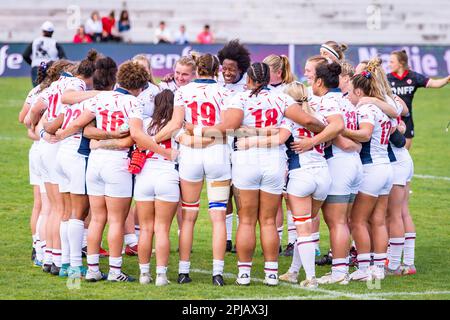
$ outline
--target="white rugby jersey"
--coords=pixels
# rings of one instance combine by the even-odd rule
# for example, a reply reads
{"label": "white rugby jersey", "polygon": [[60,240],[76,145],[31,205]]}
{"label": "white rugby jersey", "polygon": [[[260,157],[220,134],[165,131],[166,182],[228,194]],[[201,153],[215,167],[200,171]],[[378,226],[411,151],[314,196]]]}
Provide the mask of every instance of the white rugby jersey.
{"label": "white rugby jersey", "polygon": [[160,91],[167,89],[171,90],[174,94],[179,88],[176,83],[175,80],[171,80],[173,81],[167,82],[161,81],[159,84]]}
{"label": "white rugby jersey", "polygon": [[48,107],[47,119],[50,123],[55,120],[61,112],[64,112],[65,105],[61,103],[61,98],[65,91],[69,90],[82,91],[86,91],[86,85],[84,81],[74,76],[69,73],[63,72],[61,76],[58,80],[54,82],[50,85],[49,90],[45,90],[41,96],[44,101]]}
{"label": "white rugby jersey", "polygon": [[[283,118],[280,128],[283,128],[291,132],[291,135],[285,144],[287,149],[286,153],[288,158],[288,167],[289,171],[301,168],[312,167],[327,166],[327,163],[324,157],[324,150],[325,144],[323,143],[319,145],[314,146],[311,150],[306,151],[300,154],[297,153],[291,149],[291,142],[300,140],[302,136],[303,137],[312,138],[315,134],[307,129],[301,125],[287,118]],[[326,124],[326,119],[322,116],[317,113],[313,115],[325,124]]]}
{"label": "white rugby jersey", "polygon": [[220,72],[218,79],[218,84],[228,90],[228,96],[231,96],[239,92],[244,92],[246,89],[247,78],[247,74],[245,72],[243,75],[237,82],[233,83],[225,83],[222,72],[221,74]]}
{"label": "white rugby jersey", "polygon": [[370,164],[382,164],[390,162],[387,150],[389,142],[390,130],[392,126],[390,118],[386,115],[377,107],[371,104],[365,104],[356,106],[358,121],[359,126],[363,123],[369,123],[374,126],[371,139],[367,142],[362,143],[362,148],[360,153],[360,157],[363,165]]}
{"label": "white rugby jersey", "polygon": [[[336,98],[339,102],[339,106],[341,113],[343,116],[345,128],[352,130],[357,130],[358,128],[357,116],[356,109],[353,105],[348,98],[348,93],[343,94],[339,93],[340,97],[336,95]],[[336,145],[332,144],[325,149],[325,159],[329,159],[336,156],[340,156],[349,154],[353,154],[353,152],[349,153],[344,151],[338,147]]]}
{"label": "white rugby jersey", "polygon": [[273,93],[267,89],[262,89],[257,96],[253,94],[250,98],[251,91],[249,90],[235,95],[230,101],[228,108],[235,108],[243,110],[244,114],[242,125],[250,127],[261,128],[270,127],[272,126],[279,127],[284,116],[285,110],[292,104],[296,103],[291,96],[281,93]]}
{"label": "white rugby jersey", "polygon": [[311,85],[310,87],[307,87],[308,99],[308,104],[314,111],[318,111],[318,107],[321,97],[314,95],[313,92]]}
{"label": "white rugby jersey", "polygon": [[[85,138],[82,134],[82,129],[80,131],[66,138],[60,142],[60,150],[64,150],[62,151],[73,154],[77,154],[88,157],[90,153],[90,146],[89,148],[90,139]],[[65,129],[75,120],[81,115],[86,108],[94,103],[95,97],[75,104],[67,106],[64,111],[64,120],[61,128]]]}
{"label": "white rugby jersey", "polygon": [[[405,147],[399,148],[396,147],[390,142],[388,146],[388,155],[391,162],[400,162],[408,160],[412,159],[409,153],[409,152]],[[392,128],[393,127],[397,127],[401,119],[401,117],[396,118],[398,119],[391,119]]]}
{"label": "white rugby jersey", "polygon": [[[151,151],[147,151],[147,161],[151,161],[153,165],[162,164],[166,165],[167,164],[173,164],[174,166],[177,164],[176,162],[166,158],[159,154]],[[178,149],[178,144],[175,140],[173,136],[172,138],[166,140],[159,143],[159,146],[166,149]],[[150,135],[148,131],[148,128],[152,120],[152,117],[148,117],[143,120],[143,129],[145,133]],[[154,135],[158,132],[151,132],[152,135]]]}
{"label": "white rugby jersey", "polygon": [[268,88],[272,90],[272,92],[283,93],[285,88],[288,85],[284,83],[278,83],[280,84],[273,85],[269,84],[268,87]]}
{"label": "white rugby jersey", "polygon": [[153,115],[154,109],[154,100],[156,95],[160,92],[160,88],[157,86],[149,82],[147,88],[141,92],[138,96],[138,98],[143,104],[143,117],[145,118],[150,117]]}
{"label": "white rugby jersey", "polygon": [[[88,99],[89,103],[84,106],[96,116],[96,127],[104,131],[111,132],[119,130],[121,125],[125,123],[128,124],[130,118],[136,118],[143,119],[143,106],[137,97],[135,97],[126,90],[122,88],[117,88],[113,91],[106,91],[99,94],[92,99]],[[126,148],[121,150],[106,150],[112,152],[128,152],[129,148]]]}
{"label": "white rugby jersey", "polygon": [[175,94],[175,99],[174,106],[183,106],[185,113],[185,121],[197,126],[205,127],[213,126],[221,122],[221,112],[226,110],[225,102],[224,102],[227,96],[227,90],[224,88],[218,85],[216,81],[211,79],[197,79],[192,82],[178,89]]}
{"label": "white rugby jersey", "polygon": [[29,104],[31,107],[37,100],[37,99],[39,96],[40,85],[37,85],[37,86],[31,89],[27,96],[25,100],[25,103]]}

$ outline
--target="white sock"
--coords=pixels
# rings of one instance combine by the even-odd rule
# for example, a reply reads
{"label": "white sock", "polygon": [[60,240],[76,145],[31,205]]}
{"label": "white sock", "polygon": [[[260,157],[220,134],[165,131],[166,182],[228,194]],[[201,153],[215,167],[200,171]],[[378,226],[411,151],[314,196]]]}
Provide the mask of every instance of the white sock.
{"label": "white sock", "polygon": [[167,272],[167,268],[168,270],[167,266],[157,266],[156,269],[156,273],[159,274],[166,274]]}
{"label": "white sock", "polygon": [[82,266],[82,246],[84,230],[84,223],[82,220],[74,219],[70,219],[68,223],[68,233],[70,248],[70,265],[73,267],[77,267]]}
{"label": "white sock", "polygon": [[415,252],[415,245],[416,233],[405,233],[405,241],[404,245],[403,262],[404,264],[409,266],[414,265]]}
{"label": "white sock", "polygon": [[349,261],[348,257],[346,258],[342,258],[332,259],[332,278],[337,279],[338,279],[347,274],[348,274],[349,268]]}
{"label": "white sock", "polygon": [[36,259],[39,261],[43,261],[44,257],[45,247],[45,241],[38,240],[36,244]]}
{"label": "white sock", "polygon": [[294,243],[294,248],[292,260],[289,270],[290,273],[299,273],[299,271],[302,265],[302,263],[299,252],[297,248],[297,244],[296,239]]}
{"label": "white sock", "polygon": [[391,258],[389,258],[391,254],[391,246],[390,242],[391,238],[389,238],[389,240],[387,248],[387,256],[389,260]]}
{"label": "white sock", "polygon": [[388,257],[389,261],[388,268],[392,270],[398,269],[399,265],[400,267],[403,248],[404,246],[405,238],[390,238],[389,241],[389,246]]}
{"label": "white sock", "polygon": [[231,213],[226,215],[226,227],[227,237],[227,241],[231,241],[232,240],[232,236],[233,218],[233,213]]}
{"label": "white sock", "polygon": [[213,260],[213,276],[218,275],[223,275],[224,265],[224,260]]}
{"label": "white sock", "polygon": [[110,255],[109,260],[109,267],[110,267],[109,271],[110,273],[119,274],[121,273],[122,260],[122,256],[116,257],[111,257]]}
{"label": "white sock", "polygon": [[52,260],[54,264],[58,267],[60,267],[62,266],[61,259],[61,249],[53,249],[52,252]]}
{"label": "white sock", "polygon": [[51,248],[46,247],[44,253],[44,264],[51,265],[53,260],[53,256],[52,253],[53,249]]}
{"label": "white sock", "polygon": [[33,236],[32,234],[32,246],[35,250],[36,249],[36,245],[37,237],[35,233]]}
{"label": "white sock", "polygon": [[138,240],[140,233],[140,226],[139,225],[135,225],[135,234]]}
{"label": "white sock", "polygon": [[314,245],[315,250],[320,251],[320,232],[315,232],[317,233],[312,233],[311,236],[315,246]]}
{"label": "white sock", "polygon": [[82,247],[84,247],[82,248],[87,247],[87,242],[88,230],[89,229],[85,228],[83,234]]}
{"label": "white sock", "polygon": [[374,253],[374,266],[379,267],[384,267],[386,262],[387,254],[385,253]]}
{"label": "white sock", "polygon": [[296,227],[293,220],[292,216],[292,212],[289,210],[287,210],[288,231],[288,243],[291,244],[295,243],[296,241],[297,236]]}
{"label": "white sock", "polygon": [[357,255],[358,265],[358,269],[359,269],[366,272],[369,267],[371,260],[371,255],[370,253],[366,253],[364,254],[359,254]]}
{"label": "white sock", "polygon": [[150,273],[150,263],[145,263],[147,264],[139,264],[140,272],[141,274],[146,273]]}
{"label": "white sock", "polygon": [[248,274],[249,278],[250,276],[252,266],[252,262],[242,262],[238,261],[238,275],[239,279],[243,274]]}
{"label": "white sock", "polygon": [[190,261],[179,261],[179,274],[184,273],[184,274],[188,274],[190,270]]}
{"label": "white sock", "polygon": [[99,259],[100,255],[98,254],[94,254],[90,255],[87,255],[87,262],[89,270],[93,272],[98,272],[99,270]]}
{"label": "white sock", "polygon": [[271,275],[274,275],[278,277],[278,263],[279,262],[275,261],[267,262],[265,262],[264,270],[265,272],[265,276],[267,277]]}
{"label": "white sock", "polygon": [[280,246],[282,242],[283,232],[284,229],[282,225],[281,227],[278,227],[277,230],[279,238],[279,240]]}
{"label": "white sock", "polygon": [[125,245],[132,247],[138,244],[138,240],[136,234],[134,233],[130,233],[132,234],[126,234],[124,235],[124,239]]}
{"label": "white sock", "polygon": [[308,236],[304,237],[297,237],[297,249],[299,253],[302,264],[306,274],[306,279],[310,279],[315,276],[315,244],[312,236]]}
{"label": "white sock", "polygon": [[62,255],[61,256],[61,263],[64,264],[69,264],[70,262],[70,244],[68,234],[68,221],[61,221],[60,228],[61,248]]}

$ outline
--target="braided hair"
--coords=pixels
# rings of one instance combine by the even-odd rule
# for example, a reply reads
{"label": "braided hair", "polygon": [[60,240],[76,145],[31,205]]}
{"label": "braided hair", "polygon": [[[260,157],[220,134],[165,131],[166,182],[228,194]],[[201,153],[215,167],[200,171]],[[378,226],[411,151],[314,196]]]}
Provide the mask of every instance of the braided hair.
{"label": "braided hair", "polygon": [[196,64],[197,72],[198,76],[202,76],[217,77],[218,75],[220,63],[219,59],[214,55],[210,54],[209,53],[198,56],[197,54],[192,54],[191,52],[191,55]]}
{"label": "braided hair", "polygon": [[268,65],[265,63],[260,62],[256,63],[253,63],[247,71],[247,76],[255,83],[256,87],[251,92],[250,97],[254,95],[257,96],[259,92],[267,86],[270,82],[270,69]]}

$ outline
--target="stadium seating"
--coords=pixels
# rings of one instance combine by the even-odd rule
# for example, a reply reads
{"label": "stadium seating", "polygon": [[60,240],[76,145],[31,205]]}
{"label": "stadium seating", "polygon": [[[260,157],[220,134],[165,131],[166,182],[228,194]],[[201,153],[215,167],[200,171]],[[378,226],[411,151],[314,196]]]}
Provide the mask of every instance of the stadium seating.
{"label": "stadium seating", "polygon": [[[205,23],[209,24],[219,43],[238,37],[248,43],[296,43],[300,44],[317,43],[331,39],[343,42],[365,44],[369,43],[416,44],[450,44],[450,20],[447,15],[450,10],[450,1],[446,0],[423,1],[419,0],[381,0],[377,1],[363,0],[356,1],[352,0],[244,0],[167,0],[161,1],[129,0],[124,1],[88,0],[73,1],[69,0],[54,1],[50,0],[0,1],[0,41],[29,41],[39,34],[39,27],[45,19],[52,21],[56,26],[55,38],[62,42],[72,40],[75,30],[68,28],[69,17],[68,8],[75,3],[80,7],[82,24],[93,10],[98,10],[102,16],[107,15],[111,9],[115,9],[117,20],[121,9],[126,8],[129,12],[132,25],[132,38],[134,42],[153,42],[154,31],[160,20],[166,21],[168,28],[174,33],[182,23],[186,25],[190,39],[194,39]],[[381,17],[379,30],[370,30],[367,25],[372,21],[373,5],[379,5]]]}

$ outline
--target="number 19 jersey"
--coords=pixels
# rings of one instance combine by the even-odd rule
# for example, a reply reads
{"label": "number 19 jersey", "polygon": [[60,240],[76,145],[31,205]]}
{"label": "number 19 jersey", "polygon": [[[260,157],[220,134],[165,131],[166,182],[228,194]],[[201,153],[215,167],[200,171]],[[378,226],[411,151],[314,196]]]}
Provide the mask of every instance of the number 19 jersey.
{"label": "number 19 jersey", "polygon": [[205,127],[213,126],[221,122],[221,118],[220,113],[225,110],[225,101],[227,94],[227,90],[217,84],[215,80],[211,79],[197,79],[186,85],[181,87],[176,91],[175,96],[174,105],[183,107],[185,112],[185,121],[191,123],[196,126]]}

